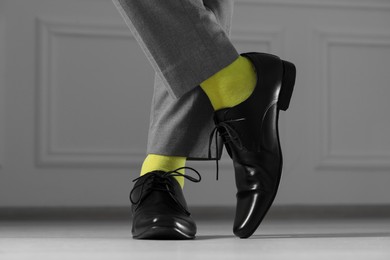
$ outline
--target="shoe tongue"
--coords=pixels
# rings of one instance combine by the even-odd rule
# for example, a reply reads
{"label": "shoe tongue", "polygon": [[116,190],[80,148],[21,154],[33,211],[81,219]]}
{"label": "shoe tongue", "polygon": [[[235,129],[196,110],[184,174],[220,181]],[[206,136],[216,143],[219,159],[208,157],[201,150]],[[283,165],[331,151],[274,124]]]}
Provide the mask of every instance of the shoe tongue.
{"label": "shoe tongue", "polygon": [[250,115],[252,113],[247,101],[246,103],[245,101],[234,107],[229,108],[225,108],[220,110],[215,111],[214,118],[215,123],[217,123],[225,121],[238,119],[242,118],[246,115]]}
{"label": "shoe tongue", "polygon": [[225,109],[221,109],[214,112],[214,121],[216,124],[220,122],[225,121],[228,119],[228,113],[231,108],[223,108]]}
{"label": "shoe tongue", "polygon": [[155,170],[150,173],[152,173],[165,174],[166,172],[162,170]]}

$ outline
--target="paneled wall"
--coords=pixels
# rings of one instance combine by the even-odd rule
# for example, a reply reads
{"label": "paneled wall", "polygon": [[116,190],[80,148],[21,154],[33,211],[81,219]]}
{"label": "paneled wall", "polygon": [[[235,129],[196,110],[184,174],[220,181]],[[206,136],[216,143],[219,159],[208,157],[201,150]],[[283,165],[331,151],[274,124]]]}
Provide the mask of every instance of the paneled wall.
{"label": "paneled wall", "polygon": [[5,127],[4,124],[5,120],[4,116],[5,108],[5,98],[4,100],[5,94],[5,39],[5,12],[4,14],[5,7],[5,3],[2,1],[0,1],[0,172],[2,167],[4,158],[4,150],[5,146],[4,141],[5,134],[4,131]]}
{"label": "paneled wall", "polygon": [[[154,71],[126,25],[110,0],[0,0],[0,206],[55,206],[104,205],[117,206],[128,205],[128,192],[132,186],[131,179],[137,177],[145,152],[149,114],[154,78]],[[298,71],[297,83],[289,111],[281,113],[280,128],[285,164],[280,190],[276,203],[285,205],[298,204],[390,204],[390,139],[388,135],[390,129],[390,1],[381,0],[236,0],[231,39],[240,52],[248,51],[271,52],[295,63]],[[235,188],[233,172],[229,158],[225,156],[221,163],[220,181],[215,181],[215,164],[211,162],[191,162],[187,164],[200,170],[204,178],[200,184],[186,183],[185,190],[189,204],[231,206],[235,204]]]}

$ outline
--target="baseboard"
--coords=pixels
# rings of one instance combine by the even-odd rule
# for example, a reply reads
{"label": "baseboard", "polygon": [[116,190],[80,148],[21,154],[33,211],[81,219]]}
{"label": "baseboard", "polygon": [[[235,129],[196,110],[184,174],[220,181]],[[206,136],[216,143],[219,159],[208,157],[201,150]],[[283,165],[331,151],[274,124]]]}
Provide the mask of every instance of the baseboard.
{"label": "baseboard", "polygon": [[[0,221],[34,220],[37,221],[59,220],[64,221],[70,220],[103,221],[126,221],[131,219],[131,212],[129,207],[101,207],[0,207]],[[331,205],[327,206],[309,205],[274,205],[270,210],[266,218],[269,220],[281,221],[286,220],[290,221],[297,220],[317,220],[360,219],[390,219],[390,205]],[[190,207],[190,211],[195,219],[200,220],[233,220],[235,208],[231,207],[205,206]]]}

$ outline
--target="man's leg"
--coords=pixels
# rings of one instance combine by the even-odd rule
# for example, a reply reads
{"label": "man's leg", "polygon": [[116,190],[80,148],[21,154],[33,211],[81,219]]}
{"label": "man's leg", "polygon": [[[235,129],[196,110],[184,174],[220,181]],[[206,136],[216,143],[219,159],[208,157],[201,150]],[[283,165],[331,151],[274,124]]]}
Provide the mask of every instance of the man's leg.
{"label": "man's leg", "polygon": [[[233,9],[233,0],[206,1],[198,0],[190,0],[178,1],[168,0],[163,2],[154,0],[139,1],[133,0],[113,0],[137,40],[156,71],[156,84],[158,88],[163,87],[173,98],[169,98],[160,90],[155,92],[157,112],[152,111],[155,115],[152,119],[149,137],[148,155],[142,167],[141,174],[145,174],[155,167],[165,170],[179,166],[185,166],[185,161],[183,157],[195,157],[201,159],[207,159],[206,145],[204,137],[214,126],[212,119],[212,110],[206,109],[209,105],[205,98],[199,101],[198,96],[203,95],[197,90],[193,91],[200,83],[236,60],[239,55],[228,39]],[[173,101],[190,91],[194,92],[178,102]],[[183,178],[177,177],[178,182],[183,186]],[[195,115],[188,110],[192,109],[199,114],[204,112],[200,115]],[[175,153],[178,157],[167,158],[167,155],[174,155]],[[163,143],[169,140],[169,147]],[[159,149],[153,149],[157,144]],[[192,107],[188,107],[189,101]],[[193,140],[191,144],[188,140]],[[188,147],[178,147],[184,145]],[[240,91],[236,93],[244,93]],[[184,173],[184,169],[180,171]]]}
{"label": "man's leg", "polygon": [[[186,158],[193,159],[212,159],[216,157],[214,152],[210,158],[208,156],[207,138],[214,127],[213,116],[213,109],[208,98],[199,86],[200,83],[233,62],[238,58],[238,54],[228,39],[233,8],[233,0],[208,1],[208,6],[199,0],[167,1],[148,0],[144,1],[131,1],[113,0],[156,71],[155,78],[155,89],[152,107],[148,145],[148,156],[144,162],[141,173],[146,178],[157,171],[161,174],[171,171],[180,166],[184,166]],[[162,232],[148,232],[145,223],[133,225],[133,235],[140,238],[158,238]],[[181,232],[187,233],[187,238],[192,236],[191,228],[194,224],[187,217],[187,222],[176,226],[186,226]],[[163,215],[170,216],[172,209],[164,213],[158,212],[153,216],[154,221]],[[167,236],[180,237],[171,230]],[[183,176],[176,176],[182,186]],[[218,148],[220,156],[222,148],[222,141]],[[139,218],[145,220],[145,214],[139,214]],[[156,200],[160,200],[165,196],[161,193]],[[142,196],[137,189],[133,194]],[[184,169],[180,169],[180,173],[184,174]]]}
{"label": "man's leg", "polygon": [[[207,8],[202,0],[163,0],[112,0],[140,45],[169,92],[175,98],[179,98],[189,91],[197,87],[202,82],[237,59],[239,55],[230,41],[229,37],[217,19],[227,14],[233,7],[233,0],[218,0],[210,1]],[[225,20],[232,18],[227,16]],[[212,7],[216,12],[212,11]]]}
{"label": "man's leg", "polygon": [[[206,160],[215,158],[216,154],[214,143],[211,148],[212,154],[208,158],[208,148],[207,137],[214,127],[212,106],[216,109],[237,104],[246,98],[253,90],[255,79],[255,74],[248,60],[237,54],[229,39],[234,0],[192,0],[176,1],[168,0],[163,2],[154,0],[139,1],[131,0],[113,0],[156,71],[155,80],[155,87],[148,142],[148,153],[153,155],[145,160],[142,173],[145,173],[155,165],[165,169],[171,165],[175,167],[179,165],[184,166],[185,161],[183,157],[190,159]],[[154,155],[171,155],[179,158],[160,158]],[[186,89],[191,89],[178,98],[173,93],[182,93]],[[203,91],[193,83],[193,79],[202,85]],[[222,145],[219,146],[219,158],[222,151]],[[201,81],[203,75],[207,75],[206,80]],[[154,19],[150,19],[143,14],[147,14]],[[196,75],[193,71],[201,73]],[[171,84],[166,84],[169,79]],[[167,67],[171,68],[171,74]]]}
{"label": "man's leg", "polygon": [[[195,89],[199,84],[209,99],[215,111],[213,115],[217,132],[221,135],[235,166],[236,182],[238,189],[236,215],[234,229],[235,234],[243,238],[251,235],[263,219],[275,197],[281,176],[282,162],[277,123],[279,110],[287,110],[295,80],[295,68],[293,64],[280,60],[277,56],[259,53],[246,53],[238,56],[226,35],[221,28],[212,12],[207,15],[205,4],[199,0],[188,0],[178,1],[174,4],[169,1],[160,2],[151,0],[143,1],[118,1],[133,4],[130,9],[124,8],[120,11],[142,46],[169,94],[175,98],[181,98]],[[168,39],[173,31],[172,38],[178,41],[173,44],[161,34],[160,24],[144,26],[149,8],[168,29]],[[156,175],[150,175],[141,183],[136,183],[135,187],[142,187],[134,193],[140,193],[135,208],[144,197],[142,192],[146,181]],[[193,48],[188,49],[191,54],[178,47],[189,47],[185,43],[191,43]],[[179,57],[179,63],[171,56],[172,52]],[[153,197],[156,202],[163,194]],[[159,47],[153,50],[153,42]],[[206,136],[202,136],[203,143],[207,140]],[[170,8],[159,8],[166,4]],[[166,217],[169,213],[159,212]],[[141,37],[137,30],[143,31]],[[179,30],[186,26],[188,30]],[[175,171],[181,177],[187,177]],[[177,205],[186,205],[183,201]],[[169,216],[171,221],[176,216]],[[164,181],[159,179],[160,185]],[[138,20],[138,23],[129,22]],[[172,61],[172,67],[168,61]]]}

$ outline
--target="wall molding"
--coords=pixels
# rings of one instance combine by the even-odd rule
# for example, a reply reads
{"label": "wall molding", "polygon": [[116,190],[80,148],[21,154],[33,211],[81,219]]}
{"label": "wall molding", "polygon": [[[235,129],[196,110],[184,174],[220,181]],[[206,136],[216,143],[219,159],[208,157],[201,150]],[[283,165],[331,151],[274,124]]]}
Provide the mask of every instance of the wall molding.
{"label": "wall molding", "polygon": [[355,9],[374,10],[379,10],[390,9],[390,2],[386,0],[236,0],[236,5],[266,5],[277,6],[296,7],[333,8]]}
{"label": "wall molding", "polygon": [[318,50],[318,59],[316,63],[319,67],[318,72],[319,73],[317,82],[321,82],[319,91],[321,104],[320,123],[320,158],[317,168],[350,169],[390,170],[390,151],[386,152],[361,152],[357,153],[352,151],[332,151],[330,144],[331,137],[330,122],[330,82],[329,62],[330,46],[369,46],[374,47],[379,46],[381,47],[386,46],[390,47],[390,32],[355,32],[351,30],[343,30],[317,29],[314,33],[317,40]]}
{"label": "wall molding", "polygon": [[251,30],[239,28],[232,30],[231,37],[230,37],[233,42],[242,43],[264,43],[267,47],[267,52],[273,53],[283,57],[284,48],[283,48],[285,32],[283,28],[279,27],[262,27],[261,29]]}
{"label": "wall molding", "polygon": [[5,74],[6,64],[6,56],[5,43],[6,39],[5,34],[5,19],[4,14],[2,10],[4,10],[4,3],[0,3],[0,17],[0,169],[3,169],[5,150],[5,124],[6,126],[5,117],[6,113],[5,94],[6,81],[5,78],[6,72]]}
{"label": "wall molding", "polygon": [[120,26],[113,24],[90,22],[86,22],[41,18],[37,18],[36,21],[38,54],[37,89],[37,105],[36,109],[37,117],[37,127],[36,162],[37,166],[94,166],[127,167],[139,164],[140,160],[146,156],[135,149],[121,150],[73,150],[54,147],[52,140],[55,133],[53,133],[53,101],[53,81],[51,77],[52,73],[52,60],[53,38],[58,36],[67,37],[72,37],[76,36],[85,37],[120,38],[127,38],[130,40],[135,40],[130,33]]}
{"label": "wall molding", "polygon": [[[267,216],[267,220],[301,221],[305,220],[322,221],[337,221],[375,219],[389,219],[390,215],[390,206],[386,204],[371,205],[301,205],[273,205]],[[72,206],[68,207],[0,207],[0,220],[23,220],[27,221],[36,220],[52,220],[73,221],[77,220],[124,221],[128,222],[131,215],[130,207],[126,206],[107,206],[86,207],[80,206],[76,207]],[[193,216],[198,220],[211,220],[215,221],[230,220],[234,220],[235,206],[221,206],[217,205],[205,206],[190,205],[190,209]]]}
{"label": "wall molding", "polygon": [[[55,83],[51,77],[52,73],[53,51],[53,39],[58,36],[65,37],[71,37],[75,36],[82,37],[121,38],[125,38],[131,40],[135,40],[128,28],[122,24],[113,23],[109,24],[96,21],[80,21],[60,20],[56,18],[38,17],[36,21],[37,55],[37,86],[36,106],[37,124],[36,131],[37,135],[35,148],[36,152],[36,166],[41,167],[51,166],[82,167],[100,167],[104,166],[111,167],[126,167],[139,166],[139,163],[145,158],[145,153],[140,153],[138,149],[127,149],[123,150],[101,149],[97,150],[83,149],[67,149],[54,146],[52,141],[55,135],[54,130],[54,125],[53,112],[55,105],[53,102],[53,94],[55,87]],[[232,35],[232,40],[241,43],[265,43],[271,52],[282,53],[282,47],[283,31],[279,28],[267,28],[260,30],[237,30]],[[230,162],[221,162],[221,168],[231,168]],[[216,166],[206,162],[203,167],[212,169]]]}
{"label": "wall molding", "polygon": [[[386,0],[235,0],[235,6],[246,5],[265,5],[276,6],[297,7],[301,7],[330,8],[339,8],[356,9],[377,10],[390,9],[390,1]],[[111,0],[87,0],[90,1],[95,1],[111,2]]]}

